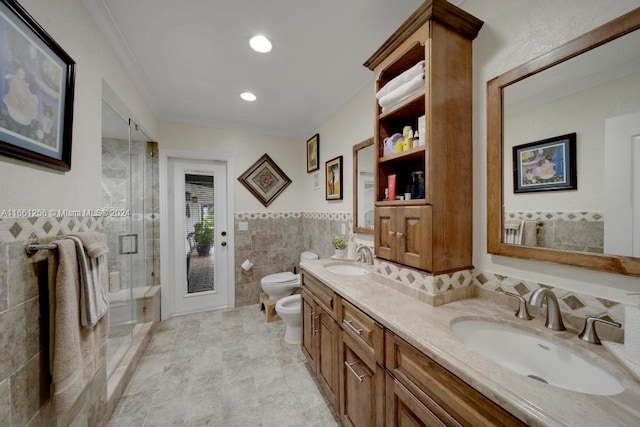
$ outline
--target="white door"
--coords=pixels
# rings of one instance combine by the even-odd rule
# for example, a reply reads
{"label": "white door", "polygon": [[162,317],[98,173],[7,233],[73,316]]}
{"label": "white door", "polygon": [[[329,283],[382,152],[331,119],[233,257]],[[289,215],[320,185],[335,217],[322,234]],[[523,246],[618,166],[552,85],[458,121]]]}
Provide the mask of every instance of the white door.
{"label": "white door", "polygon": [[640,121],[640,112],[625,115],[607,119],[605,123],[604,217],[604,252],[609,254],[640,257],[640,176]]}
{"label": "white door", "polygon": [[171,281],[169,290],[172,298],[170,315],[177,315],[213,309],[225,308],[229,306],[229,282],[228,265],[229,249],[227,207],[227,170],[226,163],[221,161],[204,161],[169,158],[167,170],[168,198],[170,271]]}

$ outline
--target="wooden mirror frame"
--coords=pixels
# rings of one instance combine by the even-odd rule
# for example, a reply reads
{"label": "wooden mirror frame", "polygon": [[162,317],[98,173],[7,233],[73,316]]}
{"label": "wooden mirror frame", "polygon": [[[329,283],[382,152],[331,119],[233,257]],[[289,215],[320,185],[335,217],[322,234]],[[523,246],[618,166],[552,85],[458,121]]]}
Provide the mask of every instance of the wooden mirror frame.
{"label": "wooden mirror frame", "polygon": [[605,272],[634,276],[640,276],[640,258],[612,255],[565,251],[561,250],[502,243],[503,227],[503,181],[503,89],[508,86],[636,30],[640,29],[640,7],[616,19],[593,30],[487,82],[487,164],[488,192],[487,249],[490,254],[572,265]]}
{"label": "wooden mirror frame", "polygon": [[[374,145],[374,139],[372,137],[353,146],[353,231],[357,233],[370,234],[375,234],[375,228],[366,228],[358,226],[358,151],[370,146]],[[373,163],[374,157],[372,153],[372,165]]]}

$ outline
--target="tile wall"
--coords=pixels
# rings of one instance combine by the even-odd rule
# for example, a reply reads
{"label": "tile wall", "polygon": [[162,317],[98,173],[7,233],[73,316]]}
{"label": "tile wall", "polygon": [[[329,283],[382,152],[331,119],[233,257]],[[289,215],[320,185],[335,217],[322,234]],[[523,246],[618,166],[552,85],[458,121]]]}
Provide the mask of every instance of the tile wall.
{"label": "tile wall", "polygon": [[88,231],[103,231],[103,218],[83,217],[42,217],[38,218],[0,218],[0,350],[0,426],[80,425],[97,426],[106,424],[107,410],[106,366],[100,367],[91,382],[74,407],[62,416],[54,416],[49,400],[50,379],[49,374],[49,336],[48,321],[49,313],[47,288],[46,261],[32,263],[24,249],[25,241],[36,239],[48,239],[65,233]]}
{"label": "tile wall", "polygon": [[[293,271],[294,265],[297,269],[301,253],[306,250],[316,252],[322,259],[331,256],[334,252],[331,242],[332,235],[341,233],[342,223],[349,230],[351,213],[316,213],[286,212],[284,213],[238,213],[234,214],[235,240],[235,296],[236,306],[241,306],[258,303],[261,290],[260,281],[265,275],[286,271]],[[240,266],[248,258],[255,266],[249,271],[244,271]],[[246,226],[246,230],[239,229],[241,224]]]}
{"label": "tile wall", "polygon": [[603,253],[604,243],[604,214],[600,212],[505,212],[505,219],[531,220],[538,221],[537,246],[555,249],[597,253]]}

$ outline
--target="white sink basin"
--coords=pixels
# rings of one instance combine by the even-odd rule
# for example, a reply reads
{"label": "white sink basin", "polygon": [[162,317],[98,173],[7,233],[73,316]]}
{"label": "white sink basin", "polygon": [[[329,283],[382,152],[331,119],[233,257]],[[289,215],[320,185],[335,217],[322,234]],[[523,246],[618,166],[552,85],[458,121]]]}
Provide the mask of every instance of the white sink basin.
{"label": "white sink basin", "polygon": [[455,336],[470,348],[497,363],[521,375],[565,389],[595,395],[615,395],[624,391],[624,386],[617,378],[565,345],[558,344],[532,333],[494,322],[479,320],[461,320],[452,322],[451,328]]}
{"label": "white sink basin", "polygon": [[361,266],[355,264],[343,263],[333,263],[325,265],[325,269],[333,273],[350,276],[356,276],[363,275],[369,273],[368,269]]}

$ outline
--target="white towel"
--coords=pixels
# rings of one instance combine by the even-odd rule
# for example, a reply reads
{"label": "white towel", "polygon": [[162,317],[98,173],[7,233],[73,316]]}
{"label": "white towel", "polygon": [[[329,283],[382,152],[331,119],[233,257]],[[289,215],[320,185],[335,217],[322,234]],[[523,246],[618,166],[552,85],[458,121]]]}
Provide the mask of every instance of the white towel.
{"label": "white towel", "polygon": [[376,93],[376,98],[380,99],[391,92],[408,82],[418,75],[424,75],[425,60],[421,60],[413,66],[390,81],[382,88]]}
{"label": "white towel", "polygon": [[400,104],[406,100],[420,93],[424,93],[425,91],[424,87],[425,86],[421,85],[420,86],[403,96],[397,99],[394,103],[382,106],[382,113],[386,113],[386,112],[391,110],[399,104]]}
{"label": "white towel", "polygon": [[424,88],[424,81],[425,77],[424,72],[420,74],[415,76],[410,80],[393,90],[379,99],[379,104],[383,107],[387,107],[397,103],[399,99],[414,91],[419,88]]}
{"label": "white towel", "polygon": [[[81,238],[74,236],[67,236],[66,239],[72,240],[76,246],[76,252],[79,271],[80,287],[80,313],[81,323],[83,327],[89,327],[95,325],[104,315],[108,310],[109,306],[109,302],[107,294],[108,284],[107,255],[108,250],[92,250],[92,256],[89,256],[89,251],[84,248]],[[95,256],[96,253],[100,255]]]}

